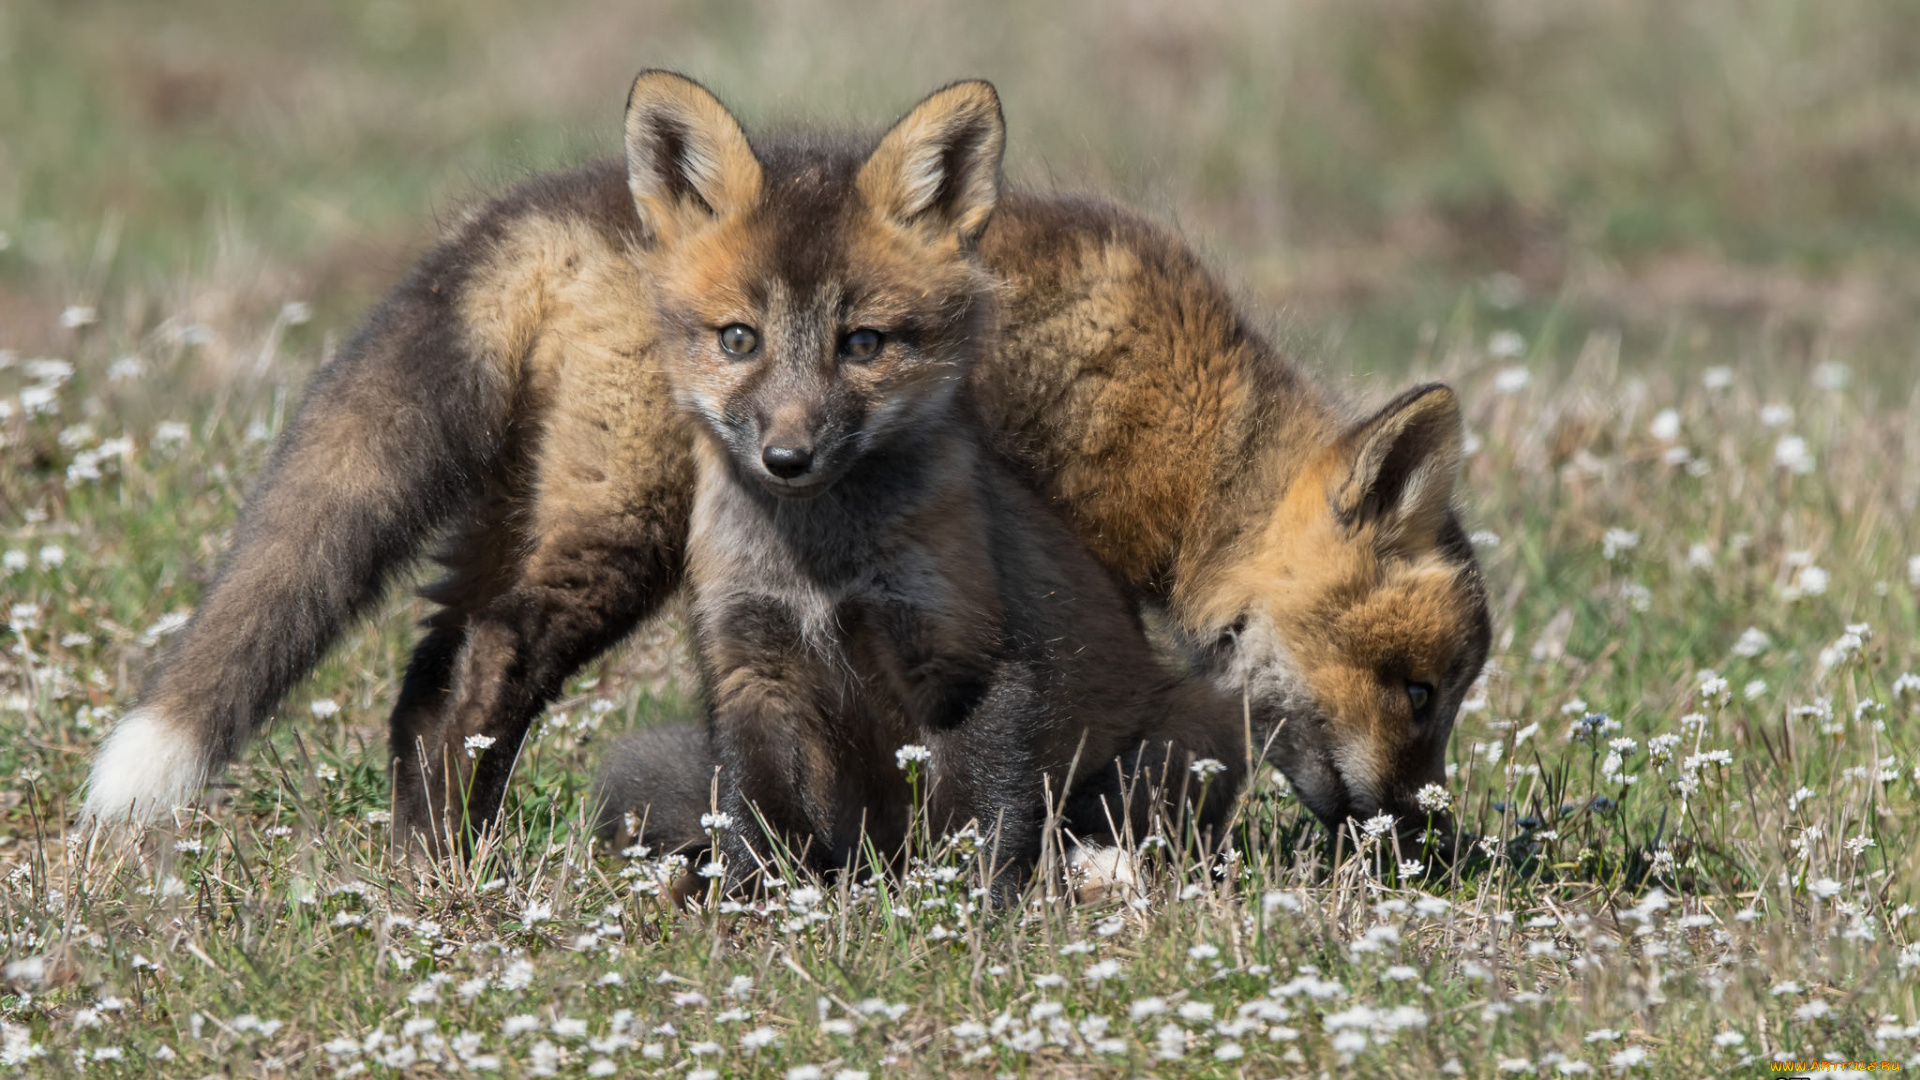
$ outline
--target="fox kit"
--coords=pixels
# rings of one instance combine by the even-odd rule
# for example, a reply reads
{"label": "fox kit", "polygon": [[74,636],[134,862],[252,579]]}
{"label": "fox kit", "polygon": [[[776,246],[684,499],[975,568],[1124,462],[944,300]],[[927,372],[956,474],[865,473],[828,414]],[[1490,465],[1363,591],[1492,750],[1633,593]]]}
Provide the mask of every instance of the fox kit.
{"label": "fox kit", "polygon": [[[865,838],[891,853],[906,843],[912,794],[894,755],[909,744],[928,748],[929,823],[936,832],[975,823],[1010,869],[1009,886],[1039,855],[1049,793],[1059,797],[1070,834],[1105,837],[1120,821],[1150,829],[1149,790],[1206,793],[1201,825],[1217,825],[1237,786],[1244,756],[1238,703],[1199,683],[1182,686],[1157,659],[1127,599],[1047,507],[998,463],[968,419],[963,379],[992,333],[991,279],[971,254],[998,198],[1003,126],[997,96],[985,82],[958,83],[928,98],[863,156],[819,142],[749,146],[733,118],[707,92],[675,76],[655,75],[635,86],[628,127],[632,173],[661,326],[658,347],[674,401],[693,421],[694,490],[686,570],[693,634],[709,706],[713,758],[721,765],[719,807],[734,823],[719,847],[734,884],[753,869],[760,820],[820,869],[849,866]],[[1190,765],[1212,758],[1226,774],[1188,784]]]}
{"label": "fox kit", "polygon": [[[614,160],[536,179],[467,215],[413,270],[313,382],[244,509],[218,574],[141,697],[100,749],[86,798],[90,816],[148,818],[190,801],[339,634],[436,535],[448,576],[427,594],[441,603],[412,659],[392,717],[396,837],[424,835],[432,847],[463,823],[444,818],[449,789],[466,792],[467,826],[495,816],[522,735],[569,675],[654,613],[682,580],[694,491],[693,428],[673,405],[664,367],[686,332],[659,319],[654,201],[704,202],[705,179],[754,164],[740,142],[722,157],[694,157],[663,192],[648,177],[671,132]],[[1005,191],[976,246],[1000,319],[966,382],[980,421],[1133,603],[1162,606],[1194,669],[1248,705],[1256,734],[1307,805],[1330,825],[1379,813],[1422,818],[1414,793],[1444,779],[1444,752],[1459,703],[1482,666],[1490,637],[1484,586],[1451,503],[1463,442],[1458,401],[1445,386],[1419,387],[1363,418],[1334,405],[1266,341],[1216,277],[1175,236],[1109,204]],[[460,747],[474,734],[497,740],[472,763]],[[794,261],[831,249],[796,245]],[[901,421],[876,413],[876,431]]]}

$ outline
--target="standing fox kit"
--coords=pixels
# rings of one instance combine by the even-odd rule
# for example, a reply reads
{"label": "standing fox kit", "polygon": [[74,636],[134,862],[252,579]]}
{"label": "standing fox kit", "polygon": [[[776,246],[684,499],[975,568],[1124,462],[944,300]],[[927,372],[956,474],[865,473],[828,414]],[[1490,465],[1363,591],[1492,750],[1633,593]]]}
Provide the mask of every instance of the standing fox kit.
{"label": "standing fox kit", "polygon": [[[735,296],[743,312],[790,312],[756,329],[776,349],[819,348],[820,327],[892,329],[879,351],[952,338],[987,278],[999,319],[963,382],[979,423],[1131,603],[1161,605],[1194,670],[1248,707],[1255,735],[1307,805],[1329,825],[1382,812],[1414,819],[1420,787],[1444,781],[1444,752],[1459,702],[1483,665],[1489,635],[1484,586],[1451,504],[1463,439],[1457,400],[1445,386],[1418,387],[1362,420],[1339,411],[1248,324],[1222,285],[1177,238],[1115,206],[1005,191],[966,258],[925,258],[925,246],[960,242],[977,221],[916,246],[876,229],[830,244],[772,243],[774,233],[804,237],[850,200],[779,202],[854,160],[798,144],[756,153],[743,138],[696,149],[668,114],[628,109],[629,156],[535,179],[469,214],[411,271],[313,382],[246,505],[214,583],[94,762],[85,814],[144,820],[190,802],[348,625],[437,536],[446,577],[426,593],[440,604],[410,662],[391,720],[397,838],[422,837],[433,850],[494,819],[523,734],[569,675],[654,613],[685,576],[697,446],[718,451],[710,417],[691,423],[674,405],[667,370],[693,339],[662,312],[706,312],[758,250],[782,253],[764,295]],[[894,301],[926,322],[847,324],[816,295],[773,295],[772,283],[820,279],[806,262],[831,258],[859,269],[858,280],[917,282]],[[861,413],[858,430],[818,431],[804,468],[789,443],[760,465],[827,477],[861,456],[862,440],[923,426],[907,404]],[[762,232],[682,229],[686,214],[737,215],[729,199],[774,199],[750,217]],[[978,473],[968,489],[1025,537],[1041,535],[1028,505],[991,506],[1007,485]],[[966,155],[900,161],[894,178],[973,175]],[[895,183],[893,212],[931,198],[959,208],[967,191]],[[705,93],[687,89],[680,105],[711,130],[738,130]],[[781,522],[850,500],[837,483],[808,505],[778,503]],[[928,385],[886,400],[933,402],[952,390]],[[716,183],[743,173],[761,178],[751,193]],[[472,760],[462,747],[474,735],[495,741]],[[970,616],[936,622],[940,628],[991,625]]]}
{"label": "standing fox kit", "polygon": [[[921,103],[864,156],[818,143],[749,145],[732,116],[704,90],[672,75],[652,75],[635,86],[628,117],[630,174],[643,228],[654,240],[642,262],[655,286],[661,356],[675,403],[694,421],[695,489],[686,551],[692,627],[711,720],[712,757],[721,767],[719,806],[735,824],[719,844],[730,881],[743,881],[759,855],[757,817],[821,870],[856,863],[863,839],[890,853],[907,841],[911,792],[894,754],[908,744],[928,747],[929,823],[937,832],[974,822],[1013,872],[1009,885],[1038,857],[1049,794],[1060,797],[1066,827],[1078,837],[1108,836],[1121,822],[1151,828],[1150,790],[1206,792],[1201,824],[1217,824],[1237,785],[1244,756],[1239,705],[1200,682],[1179,683],[1159,663],[1126,597],[1053,514],[994,459],[966,416],[964,377],[992,338],[992,279],[972,255],[998,197],[1003,128],[998,99],[987,83],[957,83]],[[1212,757],[1228,775],[1189,785],[1188,767]],[[706,775],[698,752],[677,765]]]}

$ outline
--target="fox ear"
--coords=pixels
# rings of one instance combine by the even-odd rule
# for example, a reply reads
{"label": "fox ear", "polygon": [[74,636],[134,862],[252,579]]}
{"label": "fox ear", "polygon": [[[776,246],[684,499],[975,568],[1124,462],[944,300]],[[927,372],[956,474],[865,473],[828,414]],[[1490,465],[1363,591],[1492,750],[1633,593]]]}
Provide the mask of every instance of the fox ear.
{"label": "fox ear", "polygon": [[862,167],[856,184],[867,206],[895,224],[930,230],[935,236],[954,236],[962,247],[970,246],[985,228],[999,195],[1005,127],[998,96],[991,84],[978,80],[955,83],[932,94],[892,127]]}
{"label": "fox ear", "polygon": [[1382,542],[1388,544],[1413,536],[1432,536],[1446,519],[1463,454],[1463,427],[1458,397],[1448,386],[1431,383],[1406,392],[1348,433],[1340,443],[1348,466],[1329,492],[1336,514],[1351,528],[1374,525]]}
{"label": "fox ear", "polygon": [[698,83],[670,71],[642,71],[632,86],[625,113],[625,141],[629,184],[642,225],[649,237],[668,241],[716,218],[744,210],[760,197],[762,171],[737,120],[718,99]]}

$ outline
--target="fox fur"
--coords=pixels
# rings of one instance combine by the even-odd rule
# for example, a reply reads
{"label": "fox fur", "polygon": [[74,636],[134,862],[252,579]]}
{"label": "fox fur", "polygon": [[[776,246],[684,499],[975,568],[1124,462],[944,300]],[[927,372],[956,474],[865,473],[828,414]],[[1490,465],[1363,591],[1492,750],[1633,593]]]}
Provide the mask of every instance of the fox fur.
{"label": "fox fur", "polygon": [[[567,676],[653,614],[682,581],[695,485],[692,427],[672,403],[650,254],[670,239],[647,225],[646,198],[701,202],[697,189],[637,192],[632,180],[670,138],[619,159],[536,178],[467,214],[408,274],[312,383],[242,512],[231,545],[194,615],[96,758],[84,814],[147,820],[193,798],[393,577],[438,537],[446,577],[426,593],[440,604],[415,651],[391,718],[397,836],[423,836],[431,848],[495,817],[522,736]],[[1484,662],[1490,631],[1484,585],[1452,504],[1462,450],[1459,402],[1443,385],[1414,388],[1370,416],[1349,415],[1285,360],[1235,304],[1227,288],[1174,234],[1108,202],[1006,190],[972,247],[991,279],[999,323],[966,381],[969,397],[995,448],[1046,501],[1134,604],[1161,606],[1193,670],[1247,703],[1255,733],[1306,805],[1330,825],[1379,813],[1421,818],[1414,793],[1444,779],[1445,747],[1459,703]],[[474,734],[497,740],[471,761],[461,747]],[[448,815],[450,787],[468,791],[460,820]]]}
{"label": "fox fur", "polygon": [[[1070,834],[1083,841],[1155,828],[1153,792],[1195,795],[1202,829],[1217,831],[1246,761],[1238,702],[1197,679],[1181,680],[1156,657],[1130,601],[1047,508],[985,446],[964,394],[965,375],[992,342],[992,280],[972,254],[998,197],[1004,128],[996,93],[984,82],[955,83],[901,119],[867,156],[821,144],[763,144],[756,154],[724,109],[675,76],[653,75],[635,87],[627,134],[643,228],[658,241],[641,259],[656,287],[661,356],[675,403],[692,419],[696,478],[685,577],[718,774],[719,856],[732,886],[744,884],[765,852],[762,825],[822,870],[858,864],[865,841],[890,854],[906,845],[914,793],[895,751],[922,746],[930,828],[939,834],[973,824],[994,854],[1000,890],[1012,893],[1039,854],[1051,794]],[[678,778],[659,794],[637,792],[651,811],[699,788]],[[1203,785],[1187,772],[1209,758],[1215,767]]]}

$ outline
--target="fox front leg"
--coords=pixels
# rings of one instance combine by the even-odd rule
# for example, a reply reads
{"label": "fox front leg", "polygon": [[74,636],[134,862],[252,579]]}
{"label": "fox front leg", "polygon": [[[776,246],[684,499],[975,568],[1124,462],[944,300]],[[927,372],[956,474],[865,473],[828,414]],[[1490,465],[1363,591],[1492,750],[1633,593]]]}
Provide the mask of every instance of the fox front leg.
{"label": "fox front leg", "polygon": [[[876,604],[869,609],[873,633],[865,638],[878,667],[901,704],[910,723],[931,732],[950,732],[970,720],[1003,676],[1001,635],[996,613],[986,604],[947,603],[931,615],[927,606],[893,602]],[[968,611],[969,615],[952,614],[953,609]]]}
{"label": "fox front leg", "polygon": [[738,597],[709,612],[696,600],[695,621],[710,700],[712,747],[722,777],[719,806],[725,816],[717,846],[728,891],[741,890],[769,858],[776,838],[817,864],[832,844],[831,827],[838,816],[835,793],[840,788],[828,714],[822,704],[835,699],[832,667],[804,642],[798,621],[783,603],[763,597]]}

